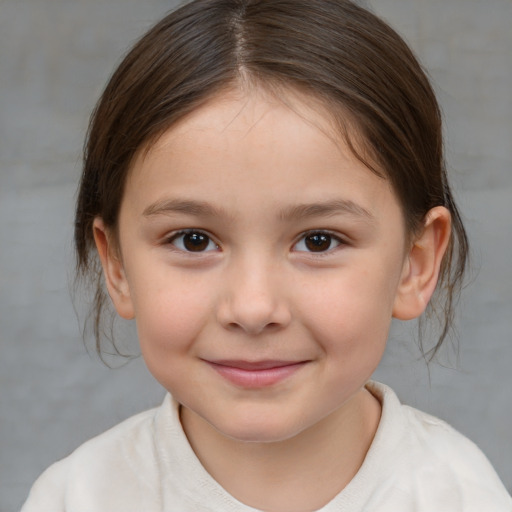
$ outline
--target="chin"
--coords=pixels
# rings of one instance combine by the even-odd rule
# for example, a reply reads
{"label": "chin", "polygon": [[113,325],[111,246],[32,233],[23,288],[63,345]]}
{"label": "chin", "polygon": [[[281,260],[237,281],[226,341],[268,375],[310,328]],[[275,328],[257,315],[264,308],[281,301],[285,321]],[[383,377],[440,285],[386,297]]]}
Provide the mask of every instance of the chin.
{"label": "chin", "polygon": [[291,424],[283,419],[276,421],[276,417],[268,420],[260,417],[256,419],[245,418],[237,422],[235,418],[232,418],[229,425],[213,426],[223,435],[237,441],[248,443],[269,443],[285,441],[294,437],[305,429],[300,426]]}

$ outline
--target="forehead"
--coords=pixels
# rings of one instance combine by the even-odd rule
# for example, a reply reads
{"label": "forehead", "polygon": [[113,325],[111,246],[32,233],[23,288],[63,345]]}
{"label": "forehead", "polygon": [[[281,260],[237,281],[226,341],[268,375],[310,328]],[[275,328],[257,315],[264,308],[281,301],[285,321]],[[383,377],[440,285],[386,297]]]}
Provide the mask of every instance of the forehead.
{"label": "forehead", "polygon": [[[189,130],[206,131],[215,133],[215,129],[238,131],[253,128],[270,113],[279,115],[286,111],[291,122],[290,127],[302,121],[319,130],[336,144],[342,142],[348,135],[355,146],[362,146],[356,123],[342,105],[333,105],[326,99],[321,99],[317,94],[291,86],[274,85],[267,83],[261,85],[248,82],[229,84],[220,92],[209,97],[198,107],[172,124],[169,129],[152,139],[148,145],[141,147],[146,152],[158,149],[169,142],[170,138],[183,135]],[[340,130],[340,123],[344,128]]]}
{"label": "forehead", "polygon": [[174,136],[183,136],[189,131],[205,132],[205,135],[228,132],[232,135],[238,133],[244,137],[256,128],[255,133],[259,136],[263,135],[260,128],[267,131],[272,128],[272,123],[279,118],[281,124],[287,123],[292,135],[295,129],[304,123],[321,132],[336,144],[341,138],[335,127],[335,118],[324,104],[313,95],[307,95],[293,89],[285,89],[281,88],[273,90],[249,86],[241,86],[231,88],[214,96],[175,124],[156,142],[151,149],[157,149],[164,145]]}
{"label": "forehead", "polygon": [[[318,100],[294,93],[278,96],[257,89],[249,94],[234,90],[217,96],[170,128],[143,154],[139,155],[131,170],[128,187],[141,198],[146,194],[154,197],[160,195],[204,195],[229,191],[250,203],[251,199],[262,193],[268,198],[272,197],[284,207],[286,202],[309,202],[343,199],[360,203],[362,208],[371,209],[372,203],[378,203],[383,192],[390,193],[389,182],[371,172],[353,153],[335,128],[333,117]],[[224,198],[229,204],[234,198]]]}

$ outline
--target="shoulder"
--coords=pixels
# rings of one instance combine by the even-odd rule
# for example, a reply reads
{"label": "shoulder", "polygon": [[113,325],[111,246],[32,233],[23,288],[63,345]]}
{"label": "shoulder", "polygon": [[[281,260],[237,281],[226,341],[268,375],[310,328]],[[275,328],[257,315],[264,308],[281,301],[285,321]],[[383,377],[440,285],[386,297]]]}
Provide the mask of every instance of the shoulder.
{"label": "shoulder", "polygon": [[478,511],[482,510],[503,511],[512,511],[512,501],[495,471],[482,451],[471,441],[444,421],[428,414],[400,403],[392,390],[380,384],[376,384],[383,401],[383,420],[388,424],[382,426],[390,430],[394,429],[397,440],[392,458],[395,473],[393,477],[402,494],[408,494],[415,503],[429,505],[419,510]]}
{"label": "shoulder", "polygon": [[406,423],[409,427],[408,433],[411,443],[422,451],[428,447],[429,459],[436,461],[440,464],[445,464],[449,462],[456,465],[460,461],[465,461],[463,474],[469,477],[475,469],[480,473],[481,464],[485,464],[485,470],[489,464],[483,453],[474,443],[443,420],[409,406],[402,404],[402,413]]}
{"label": "shoulder", "polygon": [[[158,478],[158,467],[155,453],[153,425],[158,414],[164,414],[171,406],[169,396],[162,406],[136,415],[124,421],[107,431],[83,444],[66,458],[50,466],[36,481],[21,512],[33,512],[75,510],[94,510],[100,504],[103,510],[142,510],[137,503],[139,496],[155,496],[155,501],[159,498],[155,488]],[[144,510],[154,510],[146,502]],[[118,487],[120,492],[114,492]],[[109,502],[116,499],[116,503]]]}
{"label": "shoulder", "polygon": [[485,484],[490,481],[496,483],[497,476],[489,461],[480,449],[474,443],[443,420],[403,404],[402,412],[406,425],[408,426],[406,440],[409,458],[413,460],[419,456],[431,467],[450,474],[450,479],[462,481],[473,484]]}

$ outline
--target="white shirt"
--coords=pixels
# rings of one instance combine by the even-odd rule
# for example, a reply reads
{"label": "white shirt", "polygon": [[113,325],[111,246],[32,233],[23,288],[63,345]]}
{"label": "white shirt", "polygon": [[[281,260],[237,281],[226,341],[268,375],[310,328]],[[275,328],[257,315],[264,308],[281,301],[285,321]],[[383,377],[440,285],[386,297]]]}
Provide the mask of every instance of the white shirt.
{"label": "white shirt", "polygon": [[[257,510],[241,503],[225,491],[204,469],[191,448],[179,421],[178,405],[168,394],[161,407],[136,415],[84,444],[68,457],[50,467],[35,483],[21,512],[235,512],[253,512]],[[392,389],[371,381],[366,387],[382,402],[382,415],[377,432],[361,468],[349,484],[331,501],[319,510],[327,512],[512,512],[512,499],[482,452],[470,441],[441,420],[401,404]]]}

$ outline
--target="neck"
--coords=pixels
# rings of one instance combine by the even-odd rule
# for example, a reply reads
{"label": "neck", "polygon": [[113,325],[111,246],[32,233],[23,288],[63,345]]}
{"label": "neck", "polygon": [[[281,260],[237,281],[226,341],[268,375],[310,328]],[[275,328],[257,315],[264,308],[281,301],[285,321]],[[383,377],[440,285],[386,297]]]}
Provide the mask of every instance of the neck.
{"label": "neck", "polygon": [[333,499],[353,478],[361,466],[377,429],[381,410],[380,403],[366,389],[362,389],[343,406],[312,427],[289,439],[277,442],[261,443],[239,441],[226,437],[189,409],[182,408],[182,423],[192,448],[207,471],[224,489],[241,502],[255,508],[275,512],[299,512],[319,509]]}

